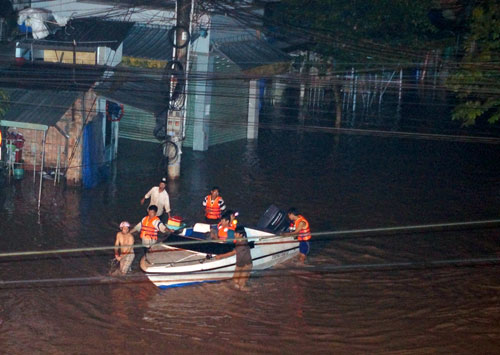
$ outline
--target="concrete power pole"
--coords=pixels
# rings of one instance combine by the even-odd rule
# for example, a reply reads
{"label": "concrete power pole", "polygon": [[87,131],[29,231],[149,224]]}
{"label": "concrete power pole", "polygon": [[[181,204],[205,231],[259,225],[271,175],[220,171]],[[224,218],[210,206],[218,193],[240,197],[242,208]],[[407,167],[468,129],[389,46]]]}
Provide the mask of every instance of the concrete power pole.
{"label": "concrete power pole", "polygon": [[[190,45],[181,46],[182,43],[189,42],[190,34],[192,11],[194,4],[194,0],[177,0],[176,7],[176,27],[175,40],[176,44],[173,56],[175,61],[179,62],[182,66],[184,73],[185,85],[184,90],[186,90],[188,77],[187,75],[188,69],[188,54]],[[168,163],[168,175],[170,179],[176,179],[180,177],[180,166],[181,160],[183,132],[184,132],[183,125],[185,124],[186,106],[185,108],[187,92],[184,96],[184,107],[179,111],[169,110],[169,114],[167,118],[167,125],[166,130],[172,137],[171,141],[177,145],[177,156]]]}

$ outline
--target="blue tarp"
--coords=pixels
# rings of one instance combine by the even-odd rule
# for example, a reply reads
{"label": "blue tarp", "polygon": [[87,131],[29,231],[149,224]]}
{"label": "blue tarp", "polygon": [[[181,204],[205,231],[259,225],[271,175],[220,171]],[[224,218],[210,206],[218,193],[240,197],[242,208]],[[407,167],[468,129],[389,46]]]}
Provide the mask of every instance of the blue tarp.
{"label": "blue tarp", "polygon": [[22,33],[31,33],[32,31],[32,27],[28,26],[27,27],[24,21],[22,25],[18,25],[19,32]]}
{"label": "blue tarp", "polygon": [[92,188],[107,178],[107,172],[106,165],[104,162],[104,152],[102,132],[102,119],[95,119],[95,120],[87,124],[84,129],[83,136],[83,140],[82,179],[84,188]]}

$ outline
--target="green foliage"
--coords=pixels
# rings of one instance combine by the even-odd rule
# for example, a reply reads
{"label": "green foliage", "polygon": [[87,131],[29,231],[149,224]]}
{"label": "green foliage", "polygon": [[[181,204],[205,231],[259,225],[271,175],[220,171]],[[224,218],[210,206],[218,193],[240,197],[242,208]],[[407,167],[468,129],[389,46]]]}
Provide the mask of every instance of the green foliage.
{"label": "green foliage", "polygon": [[3,118],[7,111],[8,111],[9,105],[9,98],[8,94],[4,91],[0,90],[0,118]]}
{"label": "green foliage", "polygon": [[[337,63],[362,64],[399,62],[414,59],[415,54],[414,49],[425,48],[429,40],[433,39],[438,30],[429,22],[428,11],[433,7],[437,5],[435,0],[379,0],[375,1],[347,0],[283,0],[278,10],[274,12],[274,19],[280,27],[311,39],[314,44],[314,51],[324,56],[334,57]],[[412,46],[412,50],[407,49]]]}
{"label": "green foliage", "polygon": [[448,80],[447,84],[462,102],[456,106],[453,112],[453,119],[462,121],[465,126],[474,124],[479,119],[484,119],[491,123],[499,122],[500,118],[500,85],[499,81],[500,73],[500,3],[493,0],[478,1],[472,12],[469,34],[464,42],[465,53],[457,70]]}

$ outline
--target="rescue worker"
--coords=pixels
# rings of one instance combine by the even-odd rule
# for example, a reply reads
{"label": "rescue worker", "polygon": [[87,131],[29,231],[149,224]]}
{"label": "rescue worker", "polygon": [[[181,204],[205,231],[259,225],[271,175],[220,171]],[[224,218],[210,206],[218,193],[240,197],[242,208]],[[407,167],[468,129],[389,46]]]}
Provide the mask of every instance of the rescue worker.
{"label": "rescue worker", "polygon": [[288,219],[293,223],[293,227],[290,228],[291,232],[283,233],[279,235],[286,236],[294,236],[300,241],[299,246],[299,262],[304,263],[308,254],[310,249],[310,245],[309,241],[311,238],[311,234],[310,230],[309,223],[297,210],[298,209],[291,207],[287,212]]}
{"label": "rescue worker", "polygon": [[130,270],[131,266],[135,256],[133,247],[134,243],[134,238],[129,229],[130,225],[128,221],[123,221],[120,225],[120,229],[121,231],[116,234],[115,247],[114,251],[115,253],[115,258],[120,264],[119,272],[123,275],[127,274]]}
{"label": "rescue worker", "polygon": [[153,205],[157,206],[158,211],[156,215],[165,223],[167,219],[171,217],[170,214],[171,210],[170,205],[169,196],[166,190],[167,178],[163,177],[160,182],[159,186],[155,186],[151,188],[141,200],[141,205],[143,205],[146,199],[150,198],[150,202],[149,206]]}
{"label": "rescue worker", "polygon": [[172,232],[161,221],[157,215],[156,216],[158,209],[156,205],[152,205],[148,207],[148,215],[143,218],[140,223],[139,223],[133,228],[132,232],[140,232],[140,238],[142,239],[142,243],[146,252],[151,246],[157,242],[158,236],[158,231],[163,233]]}
{"label": "rescue worker", "polygon": [[205,219],[207,223],[212,224],[217,224],[221,217],[222,212],[226,209],[225,203],[220,195],[220,191],[218,187],[214,186],[210,192],[210,194],[205,197],[202,203],[205,209]]}
{"label": "rescue worker", "polygon": [[238,222],[239,221],[235,218],[239,215],[239,212],[231,210],[228,210],[224,213],[227,213],[230,217],[230,224],[233,230],[235,230],[237,226]]}
{"label": "rescue worker", "polygon": [[218,222],[217,226],[211,229],[211,238],[220,240],[225,241],[234,239],[234,235],[235,227],[231,225],[230,220],[230,216],[227,212],[222,215],[222,216],[219,223]]}

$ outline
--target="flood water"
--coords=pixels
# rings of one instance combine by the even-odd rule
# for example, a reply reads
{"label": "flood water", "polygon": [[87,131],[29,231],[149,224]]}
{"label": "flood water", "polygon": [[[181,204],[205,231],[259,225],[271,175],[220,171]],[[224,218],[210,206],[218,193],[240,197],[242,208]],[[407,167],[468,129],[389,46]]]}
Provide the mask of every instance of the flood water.
{"label": "flood water", "polygon": [[[500,271],[498,262],[425,264],[421,262],[500,258],[499,228],[470,228],[453,230],[347,236],[324,235],[314,239],[306,267],[291,262],[251,276],[249,293],[237,291],[224,282],[161,291],[144,278],[135,261],[132,276],[121,280],[107,277],[113,251],[0,259],[0,341],[2,353],[48,353],[57,354],[132,353],[156,354],[177,353],[429,353],[494,354],[500,351]],[[499,145],[377,137],[341,136],[338,140],[328,133],[262,130],[257,143],[242,141],[215,146],[205,153],[184,150],[181,179],[168,185],[173,212],[193,222],[202,218],[201,201],[212,185],[219,185],[228,206],[240,212],[240,223],[252,226],[272,202],[284,209],[294,205],[308,218],[313,232],[495,219],[500,215]],[[119,222],[125,219],[135,223],[146,214],[139,202],[144,193],[159,181],[156,145],[120,140],[119,159],[111,168],[109,180],[92,190],[66,188],[45,180],[40,214],[37,209],[38,186],[28,172],[24,180],[8,184],[0,189],[0,251],[5,252],[113,245]]]}

